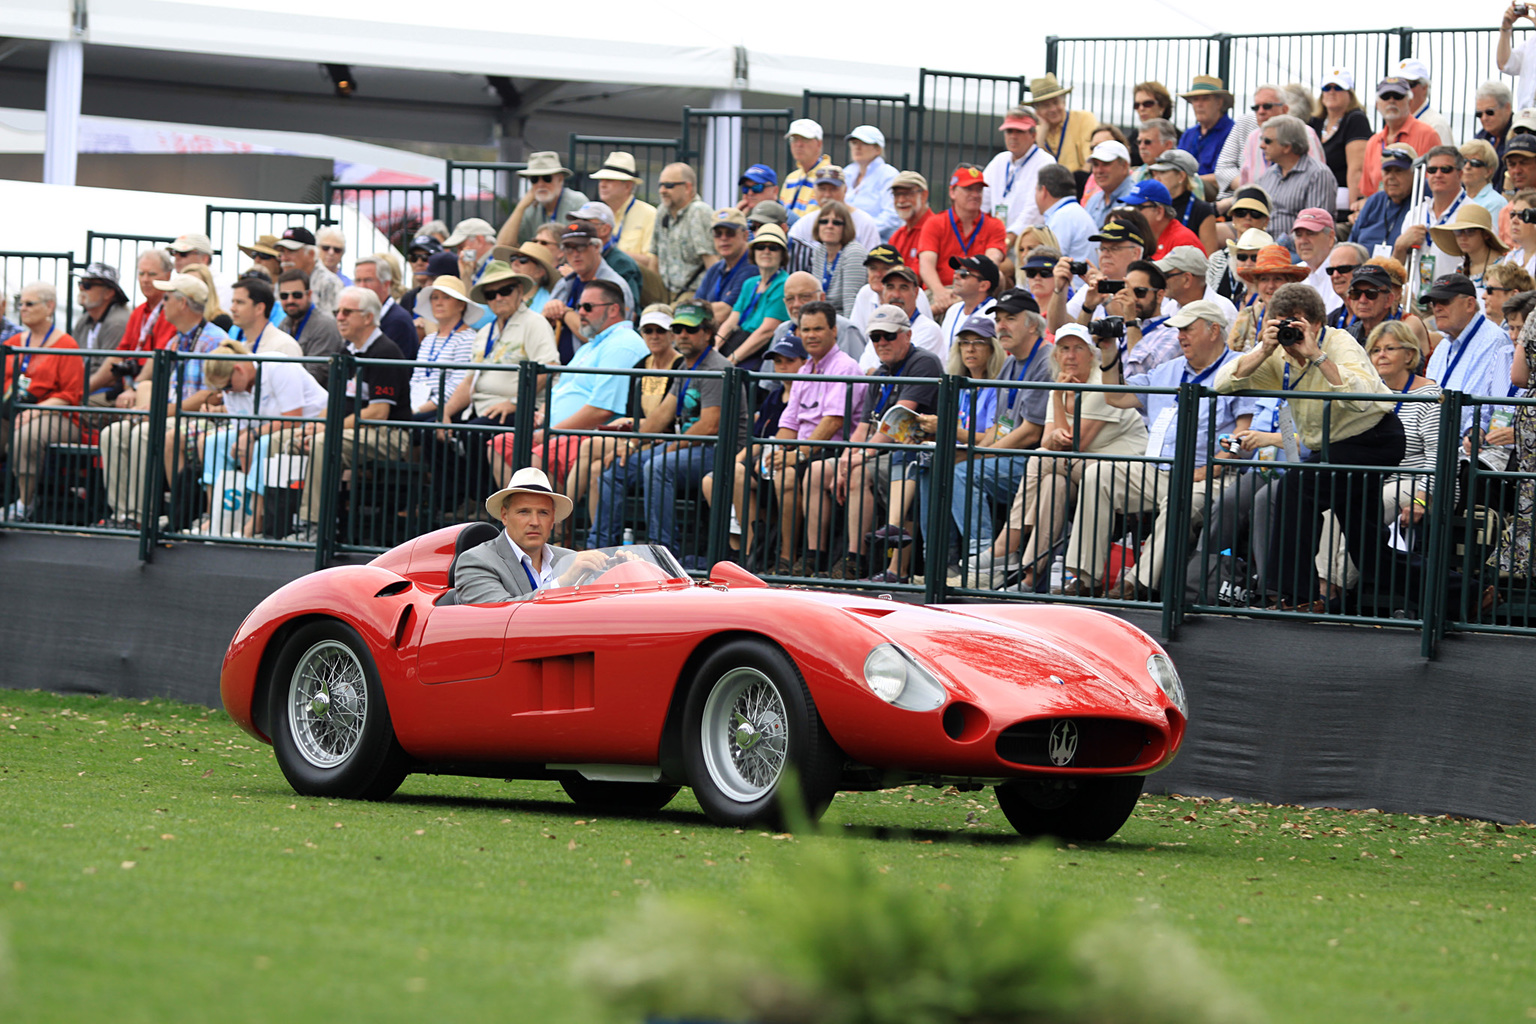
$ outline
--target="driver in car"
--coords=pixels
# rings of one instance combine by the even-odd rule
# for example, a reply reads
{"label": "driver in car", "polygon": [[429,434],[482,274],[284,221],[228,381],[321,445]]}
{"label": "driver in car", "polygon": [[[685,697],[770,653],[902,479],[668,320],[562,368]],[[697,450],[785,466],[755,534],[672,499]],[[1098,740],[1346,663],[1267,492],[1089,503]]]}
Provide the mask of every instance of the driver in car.
{"label": "driver in car", "polygon": [[[515,472],[508,485],[492,494],[485,502],[487,512],[501,521],[505,530],[498,536],[461,553],[455,569],[455,582],[461,604],[486,604],[526,599],[542,588],[575,585],[584,575],[609,567],[610,557],[599,551],[576,552],[548,543],[554,526],[572,513],[572,501],[552,488],[544,471],[529,467]],[[555,575],[555,563],[572,555],[562,573]]]}

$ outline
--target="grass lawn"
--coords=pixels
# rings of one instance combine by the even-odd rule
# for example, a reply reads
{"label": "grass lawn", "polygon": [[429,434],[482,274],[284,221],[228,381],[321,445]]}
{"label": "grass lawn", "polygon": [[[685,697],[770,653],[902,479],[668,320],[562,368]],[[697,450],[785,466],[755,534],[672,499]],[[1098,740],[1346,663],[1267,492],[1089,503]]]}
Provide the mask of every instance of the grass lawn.
{"label": "grass lawn", "polygon": [[[567,982],[570,951],[648,893],[735,889],[770,869],[792,877],[800,839],[711,826],[686,792],[651,819],[585,818],[554,784],[412,777],[390,803],[368,804],[295,798],[269,753],[217,712],[181,704],[0,692],[0,1020],[151,1022],[366,1020],[601,1022],[606,1014]],[[1052,849],[1049,874],[1059,891],[1103,909],[1182,930],[1277,1022],[1394,1021],[1513,1021],[1536,1017],[1536,830],[1460,820],[1147,797],[1117,839],[1103,846]],[[988,793],[903,789],[838,797],[824,820],[825,830],[904,884],[935,893],[1000,888],[1023,849]]]}

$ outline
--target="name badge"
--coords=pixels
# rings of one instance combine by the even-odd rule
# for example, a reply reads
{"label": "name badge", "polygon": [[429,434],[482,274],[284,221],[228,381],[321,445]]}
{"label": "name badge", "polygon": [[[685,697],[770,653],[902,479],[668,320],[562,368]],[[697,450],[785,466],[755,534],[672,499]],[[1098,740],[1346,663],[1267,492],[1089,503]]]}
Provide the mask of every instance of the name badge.
{"label": "name badge", "polygon": [[1144,455],[1151,457],[1161,456],[1168,431],[1172,428],[1177,408],[1170,407],[1162,410],[1151,426]]}
{"label": "name badge", "polygon": [[1300,462],[1299,447],[1299,436],[1293,416],[1287,404],[1282,406],[1278,409],[1277,418],[1277,427],[1282,439],[1282,447],[1285,452],[1287,461],[1294,463]]}
{"label": "name badge", "polygon": [[349,378],[346,383],[346,389],[345,393],[347,397],[355,398],[357,394],[357,382],[355,378]]}
{"label": "name badge", "polygon": [[1009,206],[1006,202],[994,205],[994,216],[1005,223],[1007,223]]}

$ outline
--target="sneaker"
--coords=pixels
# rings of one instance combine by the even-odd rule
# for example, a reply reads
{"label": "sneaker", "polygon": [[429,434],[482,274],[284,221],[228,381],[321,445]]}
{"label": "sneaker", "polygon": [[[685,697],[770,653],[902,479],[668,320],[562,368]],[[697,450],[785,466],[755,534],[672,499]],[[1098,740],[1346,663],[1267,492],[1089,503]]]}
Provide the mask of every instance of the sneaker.
{"label": "sneaker", "polygon": [[862,557],[857,554],[850,553],[838,559],[825,574],[818,574],[834,580],[857,581],[863,578]]}
{"label": "sneaker", "polygon": [[1145,601],[1150,599],[1150,593],[1147,588],[1141,586],[1132,579],[1123,578],[1107,591],[1105,596],[1113,599],[1131,601]]}
{"label": "sneaker", "polygon": [[27,521],[30,516],[31,507],[18,499],[4,508],[3,519],[10,521]]}
{"label": "sneaker", "polygon": [[1068,576],[1060,586],[1052,587],[1050,592],[1054,595],[1077,597],[1094,597],[1094,586],[1091,581],[1074,576]]}
{"label": "sneaker", "polygon": [[211,516],[205,514],[187,528],[185,532],[192,535],[207,536],[216,535],[216,531]]}
{"label": "sneaker", "polygon": [[301,543],[316,543],[318,539],[318,530],[314,523],[304,521],[300,521],[295,528],[285,539]]}
{"label": "sneaker", "polygon": [[905,578],[899,574],[892,572],[888,570],[884,570],[860,581],[875,584],[902,584],[908,582]]}
{"label": "sneaker", "polygon": [[142,529],[142,525],[138,520],[122,517],[108,517],[99,521],[94,525],[99,528],[115,530],[137,532]]}
{"label": "sneaker", "polygon": [[1012,553],[1005,556],[995,556],[989,547],[966,561],[963,574],[966,586],[972,588],[994,590],[1002,588],[1010,574],[1020,567],[1020,554]]}

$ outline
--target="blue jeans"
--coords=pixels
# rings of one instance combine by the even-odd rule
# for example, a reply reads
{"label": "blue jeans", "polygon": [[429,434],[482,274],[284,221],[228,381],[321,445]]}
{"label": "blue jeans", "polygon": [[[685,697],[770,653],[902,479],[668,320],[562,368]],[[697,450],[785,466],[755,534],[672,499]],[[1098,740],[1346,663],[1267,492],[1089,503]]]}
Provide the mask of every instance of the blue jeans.
{"label": "blue jeans", "polygon": [[963,535],[969,521],[968,554],[974,555],[992,544],[994,537],[993,518],[991,510],[984,498],[990,497],[1006,505],[1011,502],[1022,480],[1029,457],[1023,453],[1016,455],[979,458],[956,463],[951,497],[951,509],[956,527]]}
{"label": "blue jeans", "polygon": [[643,465],[654,456],[659,449],[652,447],[630,456],[622,465],[616,458],[601,474],[598,506],[588,547],[616,547],[621,542],[625,504],[628,493],[639,485]]}
{"label": "blue jeans", "polygon": [[656,448],[657,455],[647,460],[641,471],[644,495],[644,506],[650,541],[676,550],[677,531],[674,516],[676,494],[680,483],[690,483],[696,486],[713,469],[715,444],[702,444],[662,453]]}

